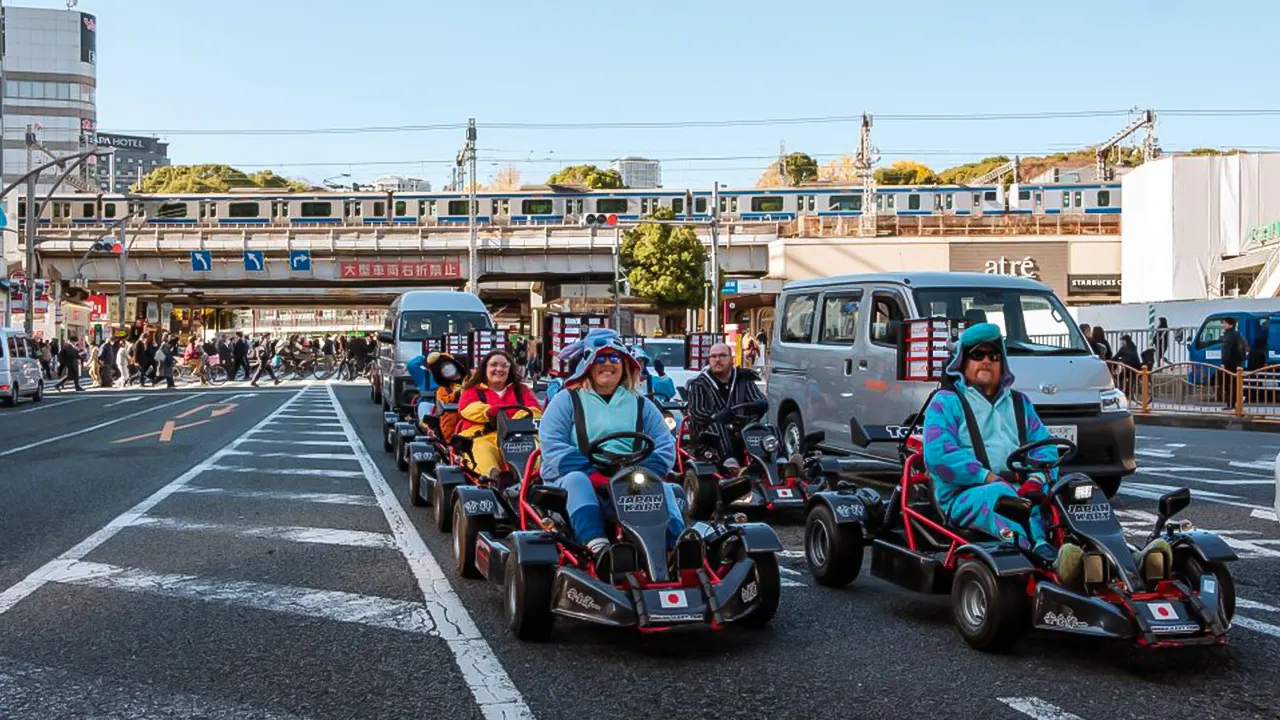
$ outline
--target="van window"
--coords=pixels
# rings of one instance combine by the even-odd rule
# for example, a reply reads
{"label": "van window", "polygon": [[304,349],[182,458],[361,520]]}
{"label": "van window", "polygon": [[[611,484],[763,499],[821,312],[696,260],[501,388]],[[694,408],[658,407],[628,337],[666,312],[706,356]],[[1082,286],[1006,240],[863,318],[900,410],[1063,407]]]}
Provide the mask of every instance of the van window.
{"label": "van window", "polygon": [[10,358],[23,358],[27,357],[25,344],[12,334],[7,337],[7,344]]}
{"label": "van window", "polygon": [[14,335],[8,335],[6,338],[6,347],[7,356],[11,358],[16,357],[16,341]]}
{"label": "van window", "polygon": [[780,342],[801,343],[809,343],[812,333],[813,318],[816,302],[816,295],[796,295],[788,298],[785,308],[780,333]]}
{"label": "van window", "polygon": [[870,327],[870,338],[872,342],[881,345],[896,345],[898,335],[902,322],[905,318],[905,312],[901,300],[897,294],[885,291],[879,291],[872,294],[872,313]]}
{"label": "van window", "polygon": [[915,291],[916,302],[922,316],[964,319],[972,324],[987,322],[997,325],[1005,336],[1009,355],[1055,354],[1064,355],[1088,354],[1087,347],[1077,325],[1053,292],[994,287],[969,288],[923,288]]}
{"label": "van window", "polygon": [[819,340],[820,344],[837,345],[853,345],[856,339],[859,306],[862,296],[861,291],[854,293],[825,296],[823,300],[823,311],[821,329]]}
{"label": "van window", "polygon": [[398,341],[421,341],[428,338],[436,338],[447,333],[466,333],[474,329],[490,329],[491,323],[488,316],[483,312],[418,310],[401,312]]}

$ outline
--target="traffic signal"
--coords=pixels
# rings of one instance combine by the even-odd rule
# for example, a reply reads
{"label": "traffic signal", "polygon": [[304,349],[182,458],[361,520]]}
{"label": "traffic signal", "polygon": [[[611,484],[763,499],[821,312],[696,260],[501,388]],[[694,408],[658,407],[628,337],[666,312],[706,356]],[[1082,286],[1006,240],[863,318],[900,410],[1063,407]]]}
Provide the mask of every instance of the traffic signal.
{"label": "traffic signal", "polygon": [[617,218],[616,214],[588,213],[581,217],[579,223],[581,227],[615,227],[617,224]]}
{"label": "traffic signal", "polygon": [[99,240],[94,242],[91,249],[94,252],[98,252],[120,254],[122,247],[118,241],[107,239],[105,240]]}

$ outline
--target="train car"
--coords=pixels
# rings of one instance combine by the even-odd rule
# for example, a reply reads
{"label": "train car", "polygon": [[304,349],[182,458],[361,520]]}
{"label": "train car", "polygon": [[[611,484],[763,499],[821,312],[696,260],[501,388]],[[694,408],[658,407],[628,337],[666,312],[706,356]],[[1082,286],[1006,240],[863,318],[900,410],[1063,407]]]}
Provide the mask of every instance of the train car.
{"label": "train car", "polygon": [[1023,184],[1010,186],[1010,213],[1041,215],[1074,214],[1119,214],[1121,210],[1121,183],[1072,184]]}

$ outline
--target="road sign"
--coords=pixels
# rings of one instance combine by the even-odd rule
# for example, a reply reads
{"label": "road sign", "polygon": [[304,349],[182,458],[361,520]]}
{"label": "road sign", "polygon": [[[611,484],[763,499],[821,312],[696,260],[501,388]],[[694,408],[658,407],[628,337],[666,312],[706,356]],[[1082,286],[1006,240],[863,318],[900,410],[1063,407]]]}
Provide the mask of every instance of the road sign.
{"label": "road sign", "polygon": [[722,294],[736,294],[738,291],[738,280],[725,280],[721,290]]}
{"label": "road sign", "polygon": [[210,272],[212,268],[212,259],[210,250],[196,250],[190,252],[192,270],[196,272]]}
{"label": "road sign", "polygon": [[291,271],[310,272],[311,268],[311,255],[309,250],[290,250],[290,267]]}
{"label": "road sign", "polygon": [[249,272],[262,272],[264,269],[264,264],[265,260],[263,251],[257,251],[245,250],[243,256],[245,270]]}
{"label": "road sign", "polygon": [[7,228],[7,215],[2,207],[0,207],[0,228]]}

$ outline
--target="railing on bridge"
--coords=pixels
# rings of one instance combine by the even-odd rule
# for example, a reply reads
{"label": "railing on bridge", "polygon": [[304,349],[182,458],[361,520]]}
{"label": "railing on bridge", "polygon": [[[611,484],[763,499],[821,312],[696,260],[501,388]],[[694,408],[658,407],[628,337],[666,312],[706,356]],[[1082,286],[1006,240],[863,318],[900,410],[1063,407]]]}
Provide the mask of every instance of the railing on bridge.
{"label": "railing on bridge", "polygon": [[[1118,235],[1120,231],[1120,216],[1115,214],[1058,215],[921,216],[877,216],[877,236],[1059,235]],[[804,216],[783,225],[779,232],[785,237],[845,237],[858,235],[859,221],[858,217],[819,217]]]}
{"label": "railing on bridge", "polygon": [[[1190,342],[1194,337],[1197,328],[1168,328],[1160,330],[1143,329],[1125,330],[1104,330],[1104,336],[1114,355],[1120,348],[1123,336],[1128,335],[1134,343],[1141,358],[1151,366],[1159,366],[1174,363],[1190,361]],[[1032,335],[1031,341],[1055,347],[1067,347],[1069,343],[1066,335]],[[1142,358],[1143,352],[1151,351],[1151,358]]]}

